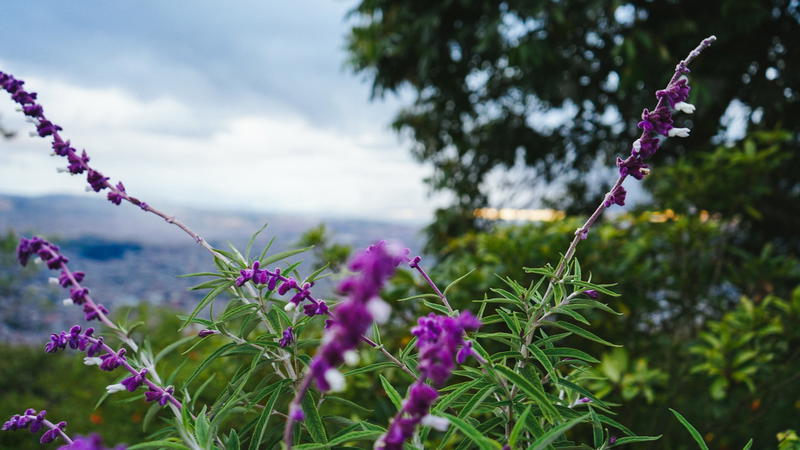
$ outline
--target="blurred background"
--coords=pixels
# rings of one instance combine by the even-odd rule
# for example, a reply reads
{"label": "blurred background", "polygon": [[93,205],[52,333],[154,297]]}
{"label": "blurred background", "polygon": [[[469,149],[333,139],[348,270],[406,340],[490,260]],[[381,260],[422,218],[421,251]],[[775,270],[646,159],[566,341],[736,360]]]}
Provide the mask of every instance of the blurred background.
{"label": "blurred background", "polygon": [[[693,66],[690,76],[695,115],[676,119],[693,130],[689,139],[669,139],[652,161],[653,173],[642,182],[627,180],[630,202],[605,218],[576,254],[597,281],[618,283],[619,298],[607,300],[624,316],[595,318],[593,331],[625,347],[614,351],[598,348],[600,381],[590,387],[619,406],[617,420],[640,434],[665,435],[647,448],[690,448],[690,439],[666,408],[679,409],[702,433],[711,448],[740,448],[752,436],[758,448],[795,448],[800,414],[800,62],[800,2],[792,0],[628,1],[319,1],[287,2],[83,2],[80,7],[51,0],[6,5],[0,23],[0,69],[24,79],[76,147],[87,149],[95,166],[152,205],[176,214],[217,245],[242,245],[263,223],[282,248],[316,244],[305,264],[331,262],[336,269],[352,249],[382,238],[397,239],[428,258],[434,280],[446,284],[473,269],[450,300],[465,309],[497,283],[494,273],[526,281],[522,268],[555,263],[575,230],[615,179],[614,156],[628,154],[642,107],[652,107],[678,61],[703,38],[714,33],[719,39]],[[176,229],[127,205],[115,206],[84,190],[83,180],[55,172],[62,165],[7,98],[0,101],[0,335],[0,415],[9,416],[27,407],[46,408],[76,431],[102,430],[122,443],[143,437],[146,405],[110,401],[91,411],[109,375],[86,369],[74,355],[43,355],[46,336],[79,320],[78,310],[60,305],[63,294],[48,284],[45,270],[17,267],[13,253],[19,235],[41,234],[59,242],[96,296],[119,312],[129,310],[149,323],[155,348],[174,341],[175,312],[188,309],[200,299],[178,275],[212,268],[207,255]],[[399,274],[388,300],[425,290],[409,273]],[[38,448],[31,435],[1,433],[1,448]],[[398,322],[393,337],[407,336],[408,322]],[[399,317],[412,317],[418,311],[407,301]],[[214,345],[194,350],[189,359],[200,360]]]}

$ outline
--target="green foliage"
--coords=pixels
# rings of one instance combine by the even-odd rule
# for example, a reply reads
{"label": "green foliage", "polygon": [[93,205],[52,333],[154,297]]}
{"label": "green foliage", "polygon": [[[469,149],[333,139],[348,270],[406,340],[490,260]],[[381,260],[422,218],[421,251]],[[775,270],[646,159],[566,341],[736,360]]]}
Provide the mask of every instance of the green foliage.
{"label": "green foliage", "polygon": [[[785,118],[796,117],[800,103],[797,60],[791,44],[800,31],[797,8],[787,1],[724,0],[655,2],[586,0],[577,2],[527,1],[483,1],[399,2],[387,0],[361,0],[351,13],[354,20],[349,39],[351,66],[371,80],[374,94],[411,91],[413,98],[396,116],[392,126],[413,140],[412,154],[435,169],[427,182],[433,189],[452,192],[452,206],[439,210],[429,232],[431,248],[439,250],[449,237],[461,235],[475,225],[472,209],[487,204],[487,175],[495,169],[525,168],[538,183],[556,182],[568,188],[565,196],[560,189],[549,201],[573,212],[594,207],[607,186],[587,181],[585,175],[598,160],[610,162],[617,153],[626,153],[639,131],[635,127],[643,107],[651,107],[655,90],[664,88],[665,76],[688,51],[687,45],[715,32],[719,39],[693,71],[691,103],[698,105],[691,122],[691,137],[678,143],[671,139],[666,150],[657,155],[656,167],[662,168],[665,156],[694,153],[720,135],[720,119],[733,102],[741,106],[748,132],[783,126],[794,137],[786,144],[791,157],[769,183],[782,186],[762,209],[779,216],[786,195],[794,199],[792,224],[797,219],[798,155],[797,124]],[[534,184],[524,180],[515,192],[525,194]],[[694,171],[696,177],[704,177],[708,172]]]}

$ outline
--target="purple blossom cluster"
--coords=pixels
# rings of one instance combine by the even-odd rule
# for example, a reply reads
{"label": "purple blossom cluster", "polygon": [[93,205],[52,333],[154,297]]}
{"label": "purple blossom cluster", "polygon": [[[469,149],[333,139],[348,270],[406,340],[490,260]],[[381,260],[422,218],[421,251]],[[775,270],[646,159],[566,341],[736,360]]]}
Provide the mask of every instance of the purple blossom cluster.
{"label": "purple blossom cluster", "polygon": [[273,271],[266,269],[260,269],[260,261],[254,261],[251,267],[240,270],[240,276],[234,281],[237,287],[244,285],[248,280],[257,286],[266,286],[268,290],[273,291],[277,290],[278,295],[284,295],[291,291],[295,292],[287,304],[285,310],[291,311],[300,305],[305,299],[309,302],[303,306],[303,310],[306,315],[310,317],[317,315],[329,314],[329,309],[327,305],[324,301],[315,299],[310,292],[310,288],[313,287],[313,283],[305,283],[300,285],[297,280],[291,277],[286,277],[281,274],[281,269],[277,268]]}
{"label": "purple blossom cluster", "polygon": [[68,331],[63,331],[58,334],[52,334],[49,341],[45,346],[45,352],[54,353],[67,348],[76,349],[86,353],[85,364],[90,365],[97,365],[101,370],[111,371],[123,366],[131,375],[120,382],[106,387],[109,393],[125,390],[133,392],[143,385],[147,385],[148,389],[145,393],[145,400],[149,402],[158,402],[162,407],[171,402],[180,408],[181,404],[174,398],[174,388],[170,387],[164,389],[152,382],[146,376],[149,371],[145,368],[138,371],[129,364],[125,356],[126,350],[122,348],[116,351],[106,344],[102,336],[98,337],[93,337],[94,329],[89,327],[82,333],[80,325],[75,325]]}
{"label": "purple blossom cluster", "polygon": [[45,419],[46,411],[43,410],[37,413],[34,409],[29,408],[22,414],[12,416],[9,420],[4,423],[1,429],[4,431],[12,431],[24,429],[29,429],[31,433],[36,433],[43,429],[47,430],[42,435],[40,439],[40,443],[45,444],[53,441],[60,436],[68,443],[72,443],[72,440],[65,434],[64,430],[68,424],[64,421],[55,424]]}
{"label": "purple blossom cluster", "polygon": [[72,272],[68,266],[69,259],[60,253],[59,247],[39,237],[35,236],[30,238],[22,238],[17,248],[17,258],[21,265],[26,266],[31,256],[37,256],[46,264],[49,269],[62,271],[56,281],[60,286],[69,290],[69,297],[64,303],[72,303],[83,306],[83,311],[85,315],[85,320],[90,321],[96,319],[107,322],[106,316],[109,312],[107,308],[94,302],[89,295],[89,290],[79,284],[86,275],[81,271]]}
{"label": "purple blossom cluster", "polygon": [[59,447],[58,450],[124,450],[127,448],[123,445],[118,445],[112,449],[104,446],[101,437],[97,434],[93,434],[89,436],[77,436],[72,443]]}
{"label": "purple blossom cluster", "polygon": [[419,352],[419,379],[410,387],[402,408],[389,426],[386,434],[380,438],[375,447],[388,450],[402,450],[404,442],[411,438],[417,425],[421,423],[441,430],[447,428],[447,419],[429,415],[430,408],[438,396],[437,389],[425,383],[428,379],[436,386],[441,386],[451,374],[456,362],[462,364],[469,356],[474,354],[471,341],[464,340],[465,331],[476,331],[482,323],[468,311],[464,311],[457,318],[432,314],[418,319],[418,325],[410,331],[417,337],[417,348]]}
{"label": "purple blossom cluster", "polygon": [[53,150],[56,155],[66,158],[68,163],[66,170],[75,175],[86,173],[86,180],[92,190],[96,192],[108,189],[107,199],[118,206],[124,199],[147,210],[147,204],[127,194],[123,185],[119,183],[115,186],[109,183],[109,179],[100,172],[92,168],[89,164],[90,159],[85,150],[79,152],[71,146],[70,141],[63,140],[59,133],[63,128],[49,121],[44,113],[44,107],[37,103],[37,94],[23,89],[24,81],[17,79],[12,75],[0,72],[0,87],[11,95],[12,100],[19,104],[23,113],[35,123],[37,135],[44,138],[51,137]]}
{"label": "purple blossom cluster", "polygon": [[311,373],[321,391],[344,389],[344,378],[336,368],[347,360],[353,361],[354,350],[364,334],[368,331],[373,321],[381,323],[388,319],[389,307],[379,296],[381,290],[386,281],[393,275],[397,266],[407,259],[408,251],[382,241],[370,246],[352,260],[349,267],[355,274],[345,279],[339,286],[339,290],[349,297],[336,307],[334,313],[335,318],[325,333],[322,346],[317,352],[310,365]]}
{"label": "purple blossom cluster", "polygon": [[[687,102],[691,90],[686,74],[691,72],[685,63],[681,62],[676,67],[674,75],[665,89],[656,91],[656,97],[658,101],[656,108],[652,111],[644,109],[638,126],[642,131],[641,137],[633,143],[629,158],[624,159],[617,157],[616,164],[622,179],[629,176],[641,181],[650,171],[649,166],[645,161],[655,154],[664,139],[671,137],[688,137],[690,132],[688,128],[673,127],[673,112],[680,112],[690,114],[694,112],[695,107]],[[613,204],[624,205],[626,192],[619,182],[606,197],[603,204],[607,208]]]}

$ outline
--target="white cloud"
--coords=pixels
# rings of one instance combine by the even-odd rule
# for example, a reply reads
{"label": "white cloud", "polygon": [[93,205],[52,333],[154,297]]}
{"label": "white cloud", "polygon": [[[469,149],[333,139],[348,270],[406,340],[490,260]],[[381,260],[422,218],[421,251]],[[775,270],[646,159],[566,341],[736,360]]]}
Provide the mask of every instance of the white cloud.
{"label": "white cloud", "polygon": [[[370,128],[344,131],[318,126],[301,116],[267,111],[263,114],[237,115],[229,106],[205,103],[198,107],[171,97],[140,98],[120,88],[89,88],[43,77],[29,77],[27,87],[38,92],[49,118],[65,128],[65,135],[78,148],[86,148],[94,166],[115,181],[123,180],[131,193],[153,204],[163,201],[199,206],[330,214],[373,218],[427,220],[433,205],[426,198],[422,181],[423,171],[389,130]],[[24,194],[81,193],[85,184],[81,180],[54,172],[54,168],[63,166],[63,159],[47,157],[49,146],[43,139],[26,137],[0,144],[0,160],[3,164],[0,191]],[[0,108],[6,118],[14,114],[11,101],[1,101]],[[13,122],[3,121],[14,127],[33,128],[16,118]]]}

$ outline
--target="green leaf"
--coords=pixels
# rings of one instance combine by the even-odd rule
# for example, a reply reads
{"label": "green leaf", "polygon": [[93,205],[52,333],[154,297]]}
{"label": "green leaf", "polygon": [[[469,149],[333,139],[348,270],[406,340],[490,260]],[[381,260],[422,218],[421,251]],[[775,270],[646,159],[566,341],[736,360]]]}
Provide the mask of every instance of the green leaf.
{"label": "green leaf", "polygon": [[204,370],[216,359],[222,356],[226,352],[231,349],[238,345],[234,343],[229,343],[214,351],[214,352],[203,360],[197,367],[192,374],[188,377],[184,383],[184,386],[187,386]]}
{"label": "green leaf", "polygon": [[[266,267],[266,266],[298,254],[311,250],[313,246],[303,248],[285,251],[274,254],[266,258],[261,261],[261,267]],[[290,272],[287,269],[286,273]]]}
{"label": "green leaf", "polygon": [[345,377],[354,375],[373,371],[391,367],[395,367],[395,364],[391,362],[377,362],[348,371],[343,374]]}
{"label": "green leaf", "polygon": [[559,322],[545,321],[541,324],[546,325],[554,326],[571,332],[586,339],[605,345],[612,347],[622,347],[621,345],[613,344],[586,330],[568,322],[558,321]]}
{"label": "green leaf", "polygon": [[600,361],[588,354],[582,351],[575,349],[563,347],[556,348],[547,348],[542,351],[549,357],[571,358],[585,361],[591,363],[596,364],[600,363]]}
{"label": "green leaf", "polygon": [[206,412],[206,407],[204,406],[200,413],[199,413],[195,422],[195,436],[197,439],[198,443],[202,448],[206,449],[210,448],[211,440],[211,427]]}
{"label": "green leaf", "polygon": [[611,448],[622,445],[627,444],[633,443],[654,441],[660,439],[662,435],[656,436],[631,436],[619,438],[615,443],[610,445],[609,448]]}
{"label": "green leaf", "polygon": [[669,410],[673,413],[679,422],[684,426],[698,445],[700,449],[704,450],[708,450],[708,447],[700,434],[697,429],[688,422],[680,413],[675,410],[670,408]]}
{"label": "green leaf", "polygon": [[318,411],[315,402],[310,393],[306,393],[302,401],[302,407],[305,415],[305,419],[303,422],[312,438],[316,442],[327,443],[328,441],[325,429]]}
{"label": "green leaf", "polygon": [[364,431],[353,431],[346,434],[342,436],[336,438],[330,441],[326,447],[329,447],[346,443],[351,441],[372,440],[384,433],[382,431],[372,430],[368,430]]}
{"label": "green leaf", "polygon": [[528,348],[531,352],[532,356],[541,364],[547,372],[552,382],[557,383],[558,379],[556,375],[555,369],[547,356],[541,349],[534,345],[529,345]]}
{"label": "green leaf", "polygon": [[753,444],[753,439],[751,438],[748,442],[743,449],[744,450],[750,450]]}
{"label": "green leaf", "polygon": [[134,450],[156,448],[167,448],[174,449],[187,450],[190,448],[177,441],[173,440],[168,440],[160,440],[141,443],[126,447],[129,450]]}
{"label": "green leaf", "polygon": [[443,292],[442,292],[445,297],[447,294],[450,290],[452,288],[458,283],[473,273],[476,269],[473,269],[468,272],[460,277],[456,279],[447,286],[445,288]]}
{"label": "green leaf", "polygon": [[588,418],[589,414],[585,414],[562,423],[551,428],[533,442],[530,447],[527,448],[530,450],[543,450],[564,433],[576,425],[584,421]]}
{"label": "green leaf", "polygon": [[517,421],[511,431],[508,444],[512,449],[517,448],[517,441],[522,432],[525,430],[525,423],[527,418],[531,411],[532,407],[528,406],[525,410],[522,415],[517,418]]}
{"label": "green leaf", "polygon": [[530,381],[508,367],[500,365],[496,367],[495,370],[523,391],[532,400],[539,406],[546,419],[554,424],[560,417],[558,412],[547,397],[543,390],[535,385]]}
{"label": "green leaf", "polygon": [[222,284],[211,291],[201,300],[190,315],[178,330],[182,330],[191,323],[194,318],[209,304],[219,295],[233,285],[234,281],[228,280]]}
{"label": "green leaf", "polygon": [[239,438],[237,433],[235,429],[231,429],[230,433],[226,443],[225,450],[240,450],[241,447]]}
{"label": "green leaf", "polygon": [[402,409],[402,397],[386,378],[382,375],[379,375],[379,379],[387,395],[397,410]]}
{"label": "green leaf", "polygon": [[269,422],[271,416],[276,402],[283,388],[284,384],[280,383],[270,396],[261,413],[255,427],[250,443],[249,450],[258,450],[267,430]]}
{"label": "green leaf", "polygon": [[500,444],[493,440],[488,438],[469,423],[458,417],[446,413],[442,415],[448,419],[453,426],[454,426],[464,435],[477,445],[482,450],[497,450],[503,448]]}

